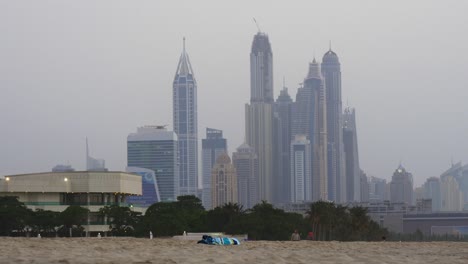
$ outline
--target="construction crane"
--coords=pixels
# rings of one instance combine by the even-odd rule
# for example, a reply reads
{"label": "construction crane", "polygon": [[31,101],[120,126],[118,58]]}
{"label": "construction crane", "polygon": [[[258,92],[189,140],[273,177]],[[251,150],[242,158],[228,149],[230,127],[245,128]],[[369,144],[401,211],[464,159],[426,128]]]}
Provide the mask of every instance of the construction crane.
{"label": "construction crane", "polygon": [[255,23],[259,33],[260,31],[261,33],[261,30],[258,23],[254,17],[253,20]]}

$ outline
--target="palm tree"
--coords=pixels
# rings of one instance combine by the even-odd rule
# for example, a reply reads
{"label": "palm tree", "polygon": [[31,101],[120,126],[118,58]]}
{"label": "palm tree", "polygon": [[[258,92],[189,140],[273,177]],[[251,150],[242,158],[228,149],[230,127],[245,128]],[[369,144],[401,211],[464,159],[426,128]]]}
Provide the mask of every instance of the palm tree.
{"label": "palm tree", "polygon": [[335,204],[332,202],[322,201],[318,201],[311,204],[309,209],[306,213],[310,224],[311,224],[312,230],[316,235],[317,240],[325,240],[327,237],[327,231],[330,238],[331,229],[334,225],[335,219]]}

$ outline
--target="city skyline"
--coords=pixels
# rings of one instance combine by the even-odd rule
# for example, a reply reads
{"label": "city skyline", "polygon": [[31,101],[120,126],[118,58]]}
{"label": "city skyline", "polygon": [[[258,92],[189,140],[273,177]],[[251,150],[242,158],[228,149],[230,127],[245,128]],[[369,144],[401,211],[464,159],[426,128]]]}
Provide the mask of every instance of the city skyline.
{"label": "city skyline", "polygon": [[[314,51],[319,58],[328,48],[328,41],[332,39],[332,48],[339,54],[343,69],[343,105],[357,108],[360,166],[370,176],[375,176],[389,180],[394,169],[400,160],[414,174],[416,186],[421,185],[427,177],[440,175],[450,164],[452,159],[466,161],[468,143],[462,135],[468,130],[461,120],[466,120],[467,106],[463,103],[465,82],[460,73],[467,68],[467,55],[460,51],[468,42],[457,33],[466,31],[466,17],[460,13],[466,3],[456,3],[457,8],[431,3],[425,5],[424,11],[419,11],[414,3],[406,5],[406,11],[397,9],[396,5],[387,4],[381,9],[371,5],[363,10],[375,9],[369,16],[382,16],[373,28],[368,26],[365,19],[352,18],[359,27],[352,34],[337,29],[348,21],[340,18],[340,11],[333,15],[334,23],[324,20],[320,23],[326,30],[313,25],[309,30],[311,36],[296,36],[311,23],[292,15],[287,8],[288,20],[281,18],[275,20],[254,3],[251,11],[240,17],[227,16],[226,22],[219,21],[227,30],[221,31],[209,26],[203,29],[199,25],[206,25],[205,20],[198,20],[190,27],[185,19],[167,33],[157,25],[149,23],[157,10],[132,9],[142,13],[141,18],[132,21],[128,27],[116,16],[109,20],[123,27],[113,32],[111,22],[103,22],[96,17],[107,12],[100,9],[91,11],[91,20],[97,24],[94,32],[86,23],[82,26],[79,12],[58,6],[75,21],[64,18],[64,27],[52,24],[40,13],[16,12],[18,19],[6,13],[20,3],[2,3],[1,29],[7,39],[0,48],[2,57],[0,79],[2,93],[0,117],[3,129],[0,175],[49,170],[57,163],[68,163],[79,169],[85,167],[82,156],[86,135],[93,141],[93,154],[106,160],[109,170],[123,170],[125,166],[125,138],[128,131],[145,124],[172,124],[167,102],[171,92],[170,87],[174,69],[174,61],[180,52],[180,40],[186,35],[197,72],[197,81],[203,84],[203,95],[212,94],[211,98],[199,99],[200,117],[199,128],[216,127],[224,130],[231,150],[243,142],[243,103],[249,99],[248,51],[255,28],[251,18],[256,15],[262,29],[269,34],[275,54],[274,83],[274,99],[278,95],[284,75],[292,96],[305,73],[304,68],[312,59]],[[226,107],[220,115],[210,115],[210,102],[221,96],[232,99],[223,103]],[[215,54],[222,54],[225,44],[233,55],[227,59],[207,57],[207,47]],[[399,36],[411,36],[416,35],[403,43],[397,41]],[[328,4],[317,8],[325,13],[333,7]],[[208,43],[213,32],[218,32],[215,43]],[[146,34],[148,30],[161,36],[154,39]],[[37,5],[36,9],[44,11],[54,7]],[[432,21],[431,32],[426,31],[426,25]],[[110,32],[97,37],[97,41],[89,40],[103,32]],[[71,26],[72,35],[62,31]],[[28,17],[23,24],[18,23],[23,17]],[[430,35],[439,36],[432,43]],[[74,45],[75,36],[82,40]],[[390,23],[389,17],[400,17]],[[390,10],[382,15],[385,7]],[[225,70],[217,70],[223,64]]]}

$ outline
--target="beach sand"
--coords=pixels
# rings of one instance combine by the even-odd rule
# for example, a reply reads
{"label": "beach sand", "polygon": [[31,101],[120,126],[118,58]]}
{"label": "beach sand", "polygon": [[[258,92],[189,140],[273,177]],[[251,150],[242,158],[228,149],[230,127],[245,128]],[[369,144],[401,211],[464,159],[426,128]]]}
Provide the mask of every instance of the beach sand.
{"label": "beach sand", "polygon": [[115,238],[16,238],[0,237],[0,263],[166,263],[311,263],[468,263],[468,243],[457,242],[330,242],[300,241],[296,242],[262,241],[247,241],[238,246],[212,246],[198,244],[194,241],[171,239]]}

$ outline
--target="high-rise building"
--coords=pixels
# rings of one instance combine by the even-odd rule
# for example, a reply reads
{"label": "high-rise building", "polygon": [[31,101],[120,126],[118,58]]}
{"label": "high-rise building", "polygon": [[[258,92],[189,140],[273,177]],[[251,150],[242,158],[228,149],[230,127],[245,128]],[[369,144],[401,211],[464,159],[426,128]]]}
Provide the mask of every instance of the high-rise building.
{"label": "high-rise building", "polygon": [[431,199],[432,201],[432,211],[436,212],[441,210],[441,183],[439,178],[435,177],[431,177],[427,179],[426,178],[426,182],[423,185],[423,199]]}
{"label": "high-rise building", "polygon": [[258,32],[254,37],[250,57],[251,83],[251,95],[250,104],[246,104],[245,108],[246,118],[246,143],[255,149],[258,156],[259,166],[258,178],[259,198],[269,202],[273,202],[273,188],[274,184],[273,177],[273,84],[273,70],[272,51],[268,36],[264,33]]}
{"label": "high-rise building", "polygon": [[291,113],[292,105],[293,101],[289,95],[286,87],[284,87],[277,99],[274,105],[274,120],[273,141],[274,169],[273,190],[274,194],[273,199],[273,203],[286,203],[290,201],[290,187],[291,181],[290,158],[291,126],[291,122],[292,118]]}
{"label": "high-rise building", "polygon": [[251,96],[250,103],[273,103],[273,57],[271,45],[268,37],[265,33],[259,32],[254,36],[250,56],[251,90]]}
{"label": "high-rise building", "polygon": [[223,153],[227,153],[227,140],[223,136],[222,130],[219,130],[211,128],[206,128],[206,139],[202,139],[202,171],[203,179],[202,201],[204,208],[208,210],[212,209],[211,202],[212,198],[211,195],[211,172],[213,167],[216,162],[217,158]]}
{"label": "high-rise building", "polygon": [[337,182],[336,184],[338,197],[342,197],[341,202],[347,201],[352,202],[360,201],[361,196],[360,191],[361,184],[360,183],[361,171],[359,161],[357,135],[356,120],[355,109],[351,108],[346,108],[343,115],[343,137],[345,160],[345,178],[337,178]]}
{"label": "high-rise building", "polygon": [[414,194],[413,185],[413,178],[412,174],[406,171],[404,167],[401,164],[394,173],[392,177],[392,180],[390,184],[390,203],[404,203],[408,205],[413,205],[413,198]]}
{"label": "high-rise building", "polygon": [[138,128],[136,133],[129,134],[127,138],[127,167],[136,167],[148,169],[154,171],[159,191],[161,201],[175,201],[179,193],[179,176],[177,136],[174,132],[168,130],[162,126],[146,126]]}
{"label": "high-rise building", "polygon": [[291,188],[290,192],[291,196],[290,202],[301,202],[312,201],[313,190],[312,175],[312,170],[311,165],[312,161],[311,154],[311,146],[310,142],[305,135],[296,135],[294,140],[291,143],[291,148],[290,152],[291,156],[291,185],[290,183]]}
{"label": "high-rise building", "polygon": [[215,208],[223,205],[227,203],[238,203],[237,177],[236,170],[234,166],[231,162],[231,160],[227,153],[222,153],[217,159],[212,171],[212,207]]}
{"label": "high-rise building", "polygon": [[246,209],[252,208],[256,204],[260,202],[259,196],[258,179],[258,157],[254,149],[245,143],[237,148],[236,152],[233,153],[232,157],[233,163],[236,169],[238,181],[238,202]]}
{"label": "high-rise building", "polygon": [[180,168],[179,190],[181,195],[186,195],[191,194],[196,195],[198,188],[198,137],[197,108],[197,85],[188,55],[185,49],[185,37],[184,39],[183,50],[179,60],[173,84],[173,114],[174,132],[177,134],[179,142]]}
{"label": "high-rise building", "polygon": [[325,82],[326,94],[326,102],[327,136],[328,144],[327,149],[328,155],[327,159],[328,173],[328,191],[329,199],[335,201],[345,201],[344,193],[346,188],[344,148],[343,141],[343,132],[341,86],[341,72],[339,59],[336,53],[332,51],[331,48],[324,54],[321,66],[322,74]]}
{"label": "high-rise building", "polygon": [[292,106],[292,129],[291,136],[294,137],[297,135],[305,135],[310,142],[311,148],[312,194],[312,201],[323,200],[328,200],[328,185],[327,162],[327,139],[325,90],[319,64],[314,60],[309,65],[309,71],[307,76],[304,81],[303,87],[299,88],[296,97],[296,101]]}

